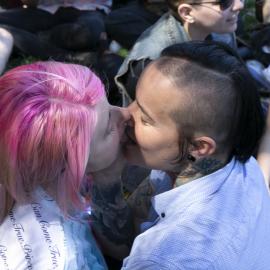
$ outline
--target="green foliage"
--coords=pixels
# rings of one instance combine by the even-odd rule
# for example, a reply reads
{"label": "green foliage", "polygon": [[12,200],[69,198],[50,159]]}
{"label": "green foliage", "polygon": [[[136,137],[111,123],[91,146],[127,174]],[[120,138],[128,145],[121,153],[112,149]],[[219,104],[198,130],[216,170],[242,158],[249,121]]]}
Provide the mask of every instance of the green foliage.
{"label": "green foliage", "polygon": [[255,25],[259,23],[258,22],[256,19],[255,12],[255,0],[246,0],[245,3],[245,7],[243,11],[242,12],[242,17],[244,25],[245,30],[247,30],[247,31],[253,28],[254,28]]}
{"label": "green foliage", "polygon": [[7,70],[11,69],[17,66],[28,64],[29,64],[36,61],[41,60],[32,56],[28,56],[22,54],[18,55],[12,55],[9,60],[7,64],[6,69]]}

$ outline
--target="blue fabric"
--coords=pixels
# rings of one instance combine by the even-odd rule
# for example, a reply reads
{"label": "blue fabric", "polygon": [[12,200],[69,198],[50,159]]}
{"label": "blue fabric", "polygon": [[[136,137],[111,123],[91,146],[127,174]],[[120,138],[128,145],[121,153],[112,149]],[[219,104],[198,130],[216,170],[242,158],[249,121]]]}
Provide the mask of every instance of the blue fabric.
{"label": "blue fabric", "polygon": [[241,270],[270,270],[269,260],[270,248],[270,198],[260,169],[255,159],[251,158],[244,164],[233,160],[223,168],[210,175],[198,179],[156,196],[152,200],[153,206],[158,215],[155,225],[137,237],[134,242],[130,255],[124,261],[122,270],[140,270],[144,269],[151,270],[163,269],[178,270],[198,269]]}
{"label": "blue fabric", "polygon": [[65,265],[65,270],[74,270],[78,269],[91,270],[108,270],[104,259],[100,251],[92,234],[89,229],[89,225],[81,223],[77,221],[68,220],[68,221],[62,223],[65,234],[66,239],[67,259]]}

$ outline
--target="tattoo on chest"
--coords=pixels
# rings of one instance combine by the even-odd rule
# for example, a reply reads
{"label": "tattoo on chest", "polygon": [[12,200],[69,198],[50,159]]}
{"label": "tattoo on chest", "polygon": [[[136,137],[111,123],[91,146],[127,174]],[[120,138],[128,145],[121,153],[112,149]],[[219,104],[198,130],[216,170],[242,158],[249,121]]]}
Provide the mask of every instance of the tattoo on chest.
{"label": "tattoo on chest", "polygon": [[92,196],[92,223],[96,230],[101,231],[105,237],[107,237],[111,241],[116,244],[125,244],[129,245],[133,238],[133,225],[131,215],[131,211],[122,193],[121,183],[115,183],[111,185],[103,186],[93,185]]}
{"label": "tattoo on chest", "polygon": [[148,217],[150,206],[151,208],[151,199],[153,196],[155,191],[149,177],[147,177],[137,188],[130,196],[128,199],[128,203],[132,209],[133,213],[137,218],[145,219]]}

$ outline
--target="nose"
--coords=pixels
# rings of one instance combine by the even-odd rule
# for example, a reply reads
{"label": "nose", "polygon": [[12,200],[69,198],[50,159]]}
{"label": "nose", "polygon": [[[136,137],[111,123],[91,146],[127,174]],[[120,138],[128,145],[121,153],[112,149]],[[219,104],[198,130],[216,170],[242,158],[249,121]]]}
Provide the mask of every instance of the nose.
{"label": "nose", "polygon": [[136,102],[135,101],[131,103],[127,108],[129,111],[132,116],[135,112],[136,110]]}
{"label": "nose", "polygon": [[117,127],[119,136],[122,143],[125,142],[126,138],[125,132],[127,127],[129,124],[131,117],[129,110],[126,108],[118,107],[114,107],[117,111]]}
{"label": "nose", "polygon": [[131,117],[129,110],[126,108],[119,107],[113,106],[113,110],[115,113],[113,114],[114,116],[115,121],[117,126],[120,131],[124,129]]}
{"label": "nose", "polygon": [[127,121],[127,125],[130,127],[134,127],[135,126],[136,112],[138,111],[138,107],[136,101],[132,102],[127,108],[129,110],[130,114],[130,116],[131,116],[128,122]]}
{"label": "nose", "polygon": [[244,8],[244,4],[245,0],[235,0],[233,3],[232,10],[235,11],[239,11],[243,9]]}
{"label": "nose", "polygon": [[131,117],[129,110],[127,108],[119,107],[120,117],[120,121],[125,122],[129,121],[129,120]]}

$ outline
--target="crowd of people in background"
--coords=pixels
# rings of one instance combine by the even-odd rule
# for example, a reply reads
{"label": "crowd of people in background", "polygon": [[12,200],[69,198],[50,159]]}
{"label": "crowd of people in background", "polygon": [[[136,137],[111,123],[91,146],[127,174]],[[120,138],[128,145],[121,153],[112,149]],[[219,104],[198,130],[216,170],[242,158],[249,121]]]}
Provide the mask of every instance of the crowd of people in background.
{"label": "crowd of people in background", "polygon": [[[262,23],[259,30],[255,27],[249,44],[236,41],[235,36],[228,33],[226,29],[220,30],[213,29],[208,33],[197,35],[192,28],[194,23],[187,20],[183,13],[176,15],[179,1],[151,0],[102,1],[98,0],[90,1],[77,1],[15,0],[15,1],[1,1],[2,9],[0,13],[0,25],[7,33],[1,36],[3,47],[2,51],[4,68],[13,47],[13,52],[19,52],[26,56],[32,56],[37,59],[44,60],[50,59],[67,62],[76,63],[89,66],[96,71],[106,85],[110,86],[109,100],[115,104],[128,104],[134,97],[136,83],[140,73],[150,60],[156,59],[163,48],[171,44],[196,39],[212,39],[222,41],[235,48],[240,43],[239,53],[243,58],[259,60],[254,71],[254,60],[249,66],[250,70],[263,87],[268,87],[268,81],[263,78],[262,69],[268,67],[269,57],[262,48],[268,47],[269,27],[268,28],[270,10],[268,1],[258,0],[254,3],[257,21]],[[239,16],[238,21],[238,31],[240,38],[244,33],[243,22]],[[129,52],[127,56],[115,53],[120,47]],[[243,10],[240,5],[237,12]],[[124,97],[120,96],[119,89]],[[207,29],[212,28],[208,24]]]}

